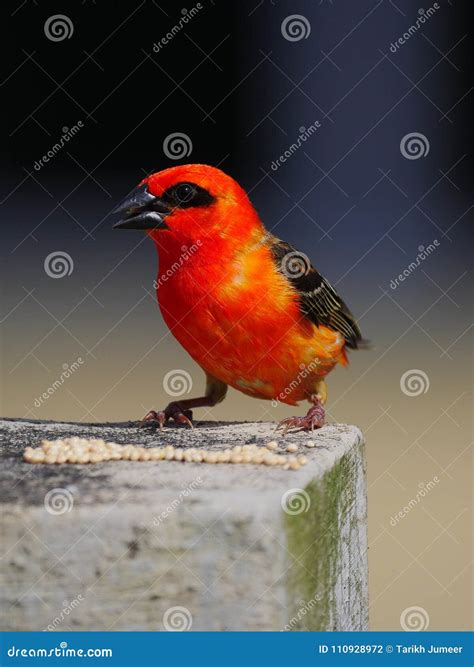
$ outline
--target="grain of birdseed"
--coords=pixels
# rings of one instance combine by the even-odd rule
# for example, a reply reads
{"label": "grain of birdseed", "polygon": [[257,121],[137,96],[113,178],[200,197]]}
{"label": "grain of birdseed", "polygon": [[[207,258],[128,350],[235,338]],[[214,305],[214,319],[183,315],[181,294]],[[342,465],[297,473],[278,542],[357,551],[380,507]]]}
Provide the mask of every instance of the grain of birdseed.
{"label": "grain of birdseed", "polygon": [[[261,464],[269,466],[278,466],[286,470],[297,470],[308,462],[305,456],[288,456],[276,453],[279,444],[274,440],[263,446],[252,445],[236,446],[220,451],[191,448],[187,449],[177,448],[170,445],[150,448],[132,444],[122,445],[112,442],[107,442],[102,439],[84,439],[76,437],[53,440],[43,440],[38,448],[26,447],[23,455],[24,461],[30,463],[61,464],[65,463],[76,464],[91,464],[114,460],[140,461],[173,461],[216,464]],[[294,453],[298,451],[297,444],[291,444],[286,447],[288,452]]]}

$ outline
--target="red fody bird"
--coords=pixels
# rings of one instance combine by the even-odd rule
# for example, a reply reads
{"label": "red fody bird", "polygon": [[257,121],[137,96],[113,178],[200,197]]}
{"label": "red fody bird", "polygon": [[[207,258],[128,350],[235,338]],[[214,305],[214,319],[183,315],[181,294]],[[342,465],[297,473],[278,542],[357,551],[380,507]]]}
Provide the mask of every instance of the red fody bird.
{"label": "red fody bird", "polygon": [[157,298],[164,320],[175,337],[205,372],[207,380],[205,396],[173,402],[160,412],[150,411],[142,421],[158,421],[161,427],[170,420],[192,426],[192,408],[215,405],[223,400],[230,386],[250,396],[295,405],[306,398],[312,405],[306,416],[286,418],[279,425],[285,430],[318,428],[324,424],[324,409],[327,393],[324,379],[337,363],[347,364],[346,348],[357,348],[363,344],[360,331],[350,311],[329,283],[311,264],[307,257],[266,230],[246,193],[237,182],[216,167],[194,164],[170,168],[147,177],[115,211],[124,218],[114,228],[145,230],[157,247],[159,258]]}

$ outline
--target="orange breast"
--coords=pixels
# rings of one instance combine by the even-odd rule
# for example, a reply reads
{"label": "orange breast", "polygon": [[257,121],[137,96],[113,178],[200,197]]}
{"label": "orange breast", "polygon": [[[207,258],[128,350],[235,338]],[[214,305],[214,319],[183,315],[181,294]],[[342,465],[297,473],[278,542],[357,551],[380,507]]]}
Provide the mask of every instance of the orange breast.
{"label": "orange breast", "polygon": [[202,261],[202,257],[190,258],[183,270],[175,271],[157,290],[159,304],[164,318],[172,333],[192,357],[204,370],[236,389],[259,398],[276,399],[292,405],[313,393],[315,384],[331,370],[337,362],[343,360],[344,339],[341,335],[325,327],[317,327],[301,315],[296,294],[283,276],[277,272],[267,248],[261,247],[252,252],[237,256],[229,262],[216,255],[211,264]]}

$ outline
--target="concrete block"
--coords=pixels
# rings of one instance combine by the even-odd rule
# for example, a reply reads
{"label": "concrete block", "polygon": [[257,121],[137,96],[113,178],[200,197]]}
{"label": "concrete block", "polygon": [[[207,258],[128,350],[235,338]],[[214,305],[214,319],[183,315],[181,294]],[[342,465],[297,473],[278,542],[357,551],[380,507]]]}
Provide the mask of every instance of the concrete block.
{"label": "concrete block", "polygon": [[[275,436],[273,423],[198,423],[195,429],[169,428],[162,431],[139,430],[132,424],[76,424],[5,420],[0,421],[2,463],[1,526],[2,582],[0,595],[1,627],[7,630],[333,630],[365,630],[368,624],[367,516],[364,447],[361,432],[354,426],[332,424],[314,432]],[[153,446],[168,444],[184,447],[204,447],[218,450],[238,444],[296,443],[309,460],[298,472],[260,465],[117,461],[91,465],[33,465],[22,462],[21,453],[27,445],[37,446],[42,438],[53,439],[72,435]],[[309,439],[316,447],[305,447]]]}

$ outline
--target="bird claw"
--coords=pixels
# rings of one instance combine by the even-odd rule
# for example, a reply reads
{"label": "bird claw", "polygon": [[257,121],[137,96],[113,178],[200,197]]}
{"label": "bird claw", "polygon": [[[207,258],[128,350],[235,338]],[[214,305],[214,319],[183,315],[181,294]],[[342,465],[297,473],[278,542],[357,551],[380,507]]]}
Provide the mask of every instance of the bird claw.
{"label": "bird claw", "polygon": [[139,423],[139,428],[142,428],[148,425],[153,425],[156,421],[160,430],[172,419],[175,423],[187,425],[190,428],[194,428],[192,421],[192,411],[190,410],[183,409],[179,403],[170,403],[164,411],[156,412],[155,410],[151,410],[143,417]]}
{"label": "bird claw", "polygon": [[285,418],[278,423],[276,430],[283,430],[283,437],[289,432],[308,431],[314,431],[314,429],[321,428],[325,422],[325,412],[322,404],[318,401],[315,405],[311,407],[306,416],[299,417],[297,416]]}
{"label": "bird claw", "polygon": [[142,428],[149,424],[153,422],[159,422],[159,416],[157,412],[153,410],[150,410],[139,422],[138,427]]}

